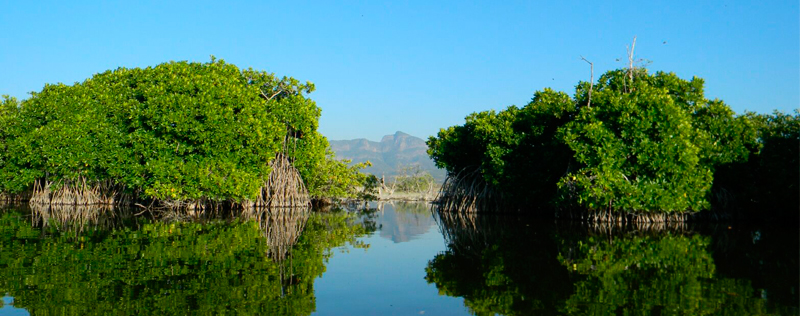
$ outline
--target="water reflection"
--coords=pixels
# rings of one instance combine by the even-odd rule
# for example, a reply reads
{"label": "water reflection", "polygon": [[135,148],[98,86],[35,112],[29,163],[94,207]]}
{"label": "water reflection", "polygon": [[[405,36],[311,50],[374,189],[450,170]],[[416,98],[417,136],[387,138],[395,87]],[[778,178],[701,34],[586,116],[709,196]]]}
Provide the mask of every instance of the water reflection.
{"label": "water reflection", "polygon": [[[726,227],[694,228],[683,225],[679,227],[624,227],[541,224],[530,218],[484,214],[458,214],[441,212],[439,226],[447,241],[448,250],[438,255],[430,261],[426,270],[426,280],[436,285],[440,293],[464,298],[464,303],[474,315],[586,314],[591,315],[635,314],[650,315],[679,314],[702,315],[728,314],[735,315],[769,314],[794,315],[798,313],[795,289],[797,285],[797,242],[777,242],[769,246],[772,251],[749,249],[753,242],[742,244],[730,240],[738,238],[734,230]],[[742,266],[741,271],[752,267],[751,260],[759,261],[778,269],[766,278],[749,278],[733,272],[730,266]],[[759,256],[746,261],[718,263],[720,257],[715,251],[737,260],[747,256]],[[775,255],[774,251],[781,251],[783,255]],[[784,278],[776,273],[787,273]]]}
{"label": "water reflection", "polygon": [[0,292],[9,298],[0,314],[8,312],[11,297],[15,308],[24,308],[34,314],[228,314],[307,315],[322,307],[322,314],[453,314],[467,311],[477,315],[586,314],[798,314],[798,228],[787,229],[759,226],[592,226],[543,223],[534,218],[512,215],[431,213],[426,204],[395,204],[356,212],[330,210],[322,213],[301,209],[277,209],[245,214],[141,213],[141,210],[58,208],[0,212]]}
{"label": "water reflection", "polygon": [[292,249],[299,239],[303,231],[311,213],[311,209],[307,207],[292,207],[290,208],[280,208],[266,209],[268,208],[255,209],[258,211],[248,213],[245,218],[256,221],[259,227],[267,241],[267,256],[277,262],[283,262],[291,253]]}
{"label": "water reflection", "polygon": [[14,301],[13,297],[8,296],[4,296],[0,302],[0,315],[30,315],[25,309],[21,308],[14,307]]}
{"label": "water reflection", "polygon": [[487,216],[474,213],[462,214],[444,212],[439,214],[440,228],[446,239],[448,250],[433,258],[426,269],[426,281],[436,284],[440,294],[463,297],[465,306],[475,315],[491,315],[498,314],[509,315],[554,314],[561,308],[559,302],[567,298],[571,292],[571,276],[556,258],[559,250],[556,244],[525,218],[512,216]]}
{"label": "water reflection", "polygon": [[431,215],[430,206],[424,203],[392,202],[377,204],[377,210],[381,215],[376,222],[380,228],[380,236],[398,243],[411,241],[428,232],[430,228],[434,225],[434,220]]}
{"label": "water reflection", "polygon": [[[130,208],[118,208],[113,206],[99,205],[46,205],[32,204],[30,207],[31,221],[34,226],[45,227],[52,226],[63,233],[64,232],[80,233],[86,230],[111,230],[122,227],[130,223],[134,216],[134,210]],[[17,211],[25,211],[23,208]]]}
{"label": "water reflection", "polygon": [[190,221],[157,220],[127,215],[125,211],[94,209],[76,217],[74,211],[48,208],[31,212],[7,211],[0,214],[0,292],[14,298],[14,307],[27,309],[31,314],[85,315],[98,314],[220,314],[231,313],[277,315],[307,315],[315,311],[314,280],[323,273],[332,248],[348,243],[363,247],[356,239],[368,232],[350,212],[313,213],[307,210],[280,209],[261,213],[248,220],[225,218]]}

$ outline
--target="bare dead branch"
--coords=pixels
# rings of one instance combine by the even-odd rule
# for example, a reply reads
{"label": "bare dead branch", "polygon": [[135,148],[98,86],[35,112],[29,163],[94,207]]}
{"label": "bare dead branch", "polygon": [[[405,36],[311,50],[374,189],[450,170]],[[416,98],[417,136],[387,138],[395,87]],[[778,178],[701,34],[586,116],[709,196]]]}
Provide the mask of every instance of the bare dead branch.
{"label": "bare dead branch", "polygon": [[269,101],[276,97],[276,96],[284,91],[285,90],[281,89],[270,96],[269,96],[262,91],[260,91],[260,96],[267,101]]}
{"label": "bare dead branch", "polygon": [[588,60],[582,56],[581,55],[581,59],[586,62],[590,65],[590,89],[588,95],[588,100],[587,107],[591,108],[591,101],[593,86],[593,63]]}
{"label": "bare dead branch", "polygon": [[633,39],[632,44],[627,48],[629,64],[629,79],[632,85],[633,80],[634,66],[634,51],[636,40],[636,36],[634,36]]}

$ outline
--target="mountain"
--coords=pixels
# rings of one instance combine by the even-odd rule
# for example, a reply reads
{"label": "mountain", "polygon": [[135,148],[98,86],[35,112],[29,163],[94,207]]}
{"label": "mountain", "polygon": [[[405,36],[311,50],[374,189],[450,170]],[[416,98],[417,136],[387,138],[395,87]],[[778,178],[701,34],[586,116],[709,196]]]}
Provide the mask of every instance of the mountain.
{"label": "mountain", "polygon": [[373,165],[363,171],[379,176],[383,175],[390,176],[397,175],[400,169],[406,166],[418,165],[421,169],[430,173],[440,182],[445,178],[445,171],[437,168],[427,154],[427,146],[424,140],[399,131],[392,135],[385,135],[380,142],[370,141],[366,139],[340,140],[333,140],[329,142],[338,159],[348,159],[355,163],[370,161]]}

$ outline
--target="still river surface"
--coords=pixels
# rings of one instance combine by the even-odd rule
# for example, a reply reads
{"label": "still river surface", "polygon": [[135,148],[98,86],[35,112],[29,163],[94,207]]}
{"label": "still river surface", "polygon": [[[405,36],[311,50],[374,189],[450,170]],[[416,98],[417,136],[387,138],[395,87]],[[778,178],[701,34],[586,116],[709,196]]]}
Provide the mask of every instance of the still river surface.
{"label": "still river surface", "polygon": [[799,253],[797,224],[782,226],[732,224],[619,227],[557,223],[521,216],[436,214],[427,204],[415,203],[373,204],[369,211],[272,211],[242,220],[219,215],[198,218],[187,214],[164,214],[157,219],[127,211],[100,209],[3,209],[0,218],[0,315],[183,315],[187,314],[294,315],[620,315],[798,315]]}

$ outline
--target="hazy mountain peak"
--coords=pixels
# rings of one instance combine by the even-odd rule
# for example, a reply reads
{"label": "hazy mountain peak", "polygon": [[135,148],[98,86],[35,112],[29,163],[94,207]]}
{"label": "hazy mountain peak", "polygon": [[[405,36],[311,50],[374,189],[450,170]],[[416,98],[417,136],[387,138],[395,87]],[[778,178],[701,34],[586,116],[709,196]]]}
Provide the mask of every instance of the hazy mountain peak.
{"label": "hazy mountain peak", "polygon": [[331,148],[339,159],[350,159],[354,163],[369,161],[374,165],[364,171],[379,176],[385,175],[390,176],[396,175],[400,168],[413,165],[419,165],[421,169],[429,172],[438,180],[443,180],[445,174],[444,170],[437,169],[427,154],[427,146],[424,140],[398,130],[395,134],[384,136],[379,143],[361,138],[350,140],[330,140]]}
{"label": "hazy mountain peak", "polygon": [[399,139],[412,138],[417,138],[401,131],[398,131],[394,133],[396,134],[390,135],[386,135],[382,138],[381,142],[391,142]]}

